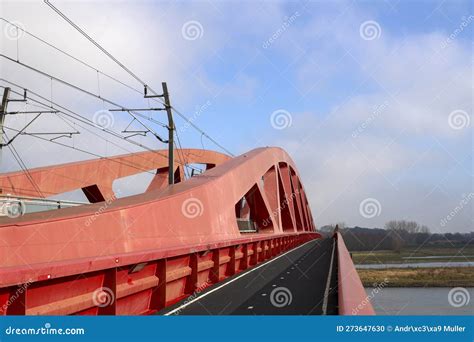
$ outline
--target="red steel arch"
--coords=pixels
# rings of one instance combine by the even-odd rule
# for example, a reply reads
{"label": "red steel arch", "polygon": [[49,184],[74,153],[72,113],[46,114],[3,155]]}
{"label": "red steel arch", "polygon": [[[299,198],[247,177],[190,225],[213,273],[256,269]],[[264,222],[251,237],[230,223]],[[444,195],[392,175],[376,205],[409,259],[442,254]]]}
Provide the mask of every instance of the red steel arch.
{"label": "red steel arch", "polygon": [[[196,290],[221,280],[304,242],[320,237],[315,228],[305,192],[295,165],[286,152],[278,148],[260,148],[234,158],[210,151],[186,150],[189,162],[208,164],[209,168],[203,174],[167,187],[163,187],[163,175],[159,172],[146,192],[138,195],[53,211],[28,214],[13,220],[0,219],[0,314],[142,314],[154,312],[187,296]],[[112,161],[101,160],[73,163],[30,171],[41,189],[56,193],[95,185],[101,191],[115,179],[142,171]],[[12,173],[0,177],[0,184],[11,191],[17,189],[29,189],[21,175]],[[159,170],[167,166],[164,158],[142,161],[155,155],[146,152],[141,159],[143,168]],[[259,227],[256,232],[242,233],[237,222],[238,215]],[[113,299],[108,306],[98,305],[96,295],[100,288],[105,288]],[[75,180],[63,182],[59,175],[73,175]],[[129,162],[136,159],[135,155],[116,157]],[[20,292],[20,300],[15,300],[13,305],[6,305]],[[26,193],[16,190],[17,195]]]}
{"label": "red steel arch", "polygon": [[[150,185],[150,189],[162,188],[167,185],[166,178],[168,174],[168,150],[157,150],[116,156],[107,158],[89,160],[31,169],[28,175],[21,171],[7,173],[0,175],[0,192],[20,196],[47,197],[78,189],[82,189],[91,202],[98,202],[115,196],[111,187],[114,180],[150,170],[157,169],[157,175]],[[231,158],[226,155],[212,151],[193,149],[178,149],[179,161],[175,161],[174,167],[176,171],[177,180],[184,180],[183,165],[178,162],[182,160],[190,164],[206,164],[209,169]],[[40,193],[32,184],[32,179],[40,190]]]}

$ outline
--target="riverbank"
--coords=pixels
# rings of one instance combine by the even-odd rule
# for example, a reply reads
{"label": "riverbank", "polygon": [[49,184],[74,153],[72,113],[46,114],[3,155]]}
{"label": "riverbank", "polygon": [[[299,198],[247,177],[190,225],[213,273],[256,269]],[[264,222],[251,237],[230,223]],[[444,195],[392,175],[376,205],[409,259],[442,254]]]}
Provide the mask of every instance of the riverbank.
{"label": "riverbank", "polygon": [[352,256],[354,264],[386,264],[434,262],[463,262],[474,261],[474,246],[470,245],[462,248],[434,247],[405,248],[398,252],[389,250],[365,251],[352,251]]}
{"label": "riverbank", "polygon": [[384,284],[383,287],[474,287],[474,267],[451,267],[449,268],[397,268],[375,269],[358,269],[358,273],[364,286],[367,287],[377,286],[377,284]]}

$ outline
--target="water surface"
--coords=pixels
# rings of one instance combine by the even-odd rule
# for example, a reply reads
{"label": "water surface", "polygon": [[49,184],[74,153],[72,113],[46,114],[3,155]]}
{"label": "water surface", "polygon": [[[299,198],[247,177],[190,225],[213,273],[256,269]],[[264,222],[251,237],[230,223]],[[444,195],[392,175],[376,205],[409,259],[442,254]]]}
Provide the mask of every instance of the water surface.
{"label": "water surface", "polygon": [[469,295],[468,297],[464,297],[464,301],[466,305],[459,307],[452,306],[449,301],[449,293],[452,288],[386,288],[378,289],[378,293],[374,293],[373,288],[366,288],[367,295],[372,297],[371,301],[377,315],[474,315],[474,287],[466,289]]}

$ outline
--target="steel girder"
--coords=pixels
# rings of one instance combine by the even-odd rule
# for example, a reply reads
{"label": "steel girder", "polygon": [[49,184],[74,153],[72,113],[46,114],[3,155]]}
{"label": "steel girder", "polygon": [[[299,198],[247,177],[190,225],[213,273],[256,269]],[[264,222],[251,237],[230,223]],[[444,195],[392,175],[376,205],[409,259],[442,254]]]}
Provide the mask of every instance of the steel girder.
{"label": "steel girder", "polygon": [[[184,150],[188,163],[208,164],[208,170],[201,175],[168,187],[164,185],[161,169],[166,168],[166,151],[160,151],[161,157],[152,152],[117,157],[122,163],[106,159],[73,163],[50,167],[34,169],[30,171],[41,190],[48,194],[96,186],[105,200],[87,205],[45,212],[28,214],[13,220],[4,219],[0,220],[0,314],[141,314],[154,312],[201,289],[307,241],[321,236],[316,232],[307,198],[294,163],[284,150],[277,148],[260,148],[234,158],[210,151]],[[144,171],[156,168],[157,174],[145,193],[117,199],[111,191],[112,180]],[[23,176],[17,172],[0,176],[0,185],[18,195],[32,195]],[[237,225],[237,214],[256,226],[256,233],[242,233]],[[107,306],[97,302],[98,289],[103,299],[106,294],[113,299]],[[140,170],[123,164],[133,162],[141,165]]]}

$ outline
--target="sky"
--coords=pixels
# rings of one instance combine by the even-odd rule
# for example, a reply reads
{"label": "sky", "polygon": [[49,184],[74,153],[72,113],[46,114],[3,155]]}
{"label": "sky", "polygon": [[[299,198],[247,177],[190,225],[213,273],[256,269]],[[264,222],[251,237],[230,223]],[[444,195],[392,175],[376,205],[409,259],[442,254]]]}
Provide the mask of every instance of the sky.
{"label": "sky", "polygon": [[[51,1],[54,5],[154,89],[159,89],[162,81],[167,81],[173,106],[235,155],[263,146],[280,146],[289,153],[298,167],[317,227],[342,221],[348,226],[379,227],[394,219],[413,220],[429,227],[432,232],[473,232],[473,59],[472,54],[474,15],[471,2],[467,1],[215,1],[208,1],[100,1],[77,2]],[[128,107],[145,107],[151,104],[140,95],[143,86],[108,58],[41,1],[1,1],[1,53]],[[1,78],[32,90],[46,98],[102,123],[120,133],[131,121],[126,113],[108,113],[111,106],[98,99],[80,93],[0,57]],[[52,114],[44,114],[29,127],[30,132],[56,132],[80,130],[82,134],[56,141],[107,156],[141,150],[137,146],[117,140],[106,141]],[[15,146],[28,168],[90,158],[92,156],[22,135],[15,142]],[[182,146],[221,150],[177,116],[177,128]],[[13,27],[6,20],[137,89],[137,94]],[[19,169],[8,150],[3,150],[2,172]],[[19,129],[32,117],[8,116],[4,126]],[[156,149],[166,147],[150,135],[133,139]],[[165,123],[164,113],[146,113]],[[11,105],[32,110],[32,103]],[[155,125],[154,129],[165,135],[165,129]]]}

